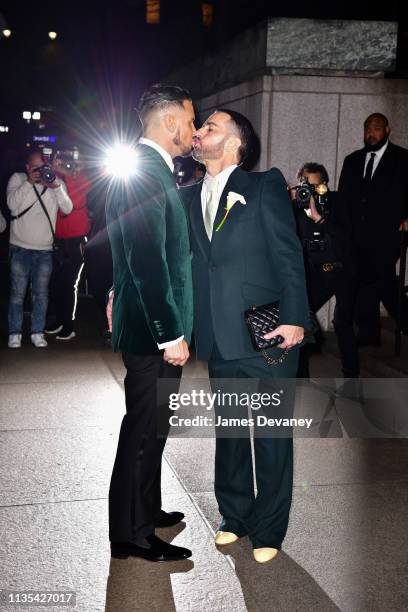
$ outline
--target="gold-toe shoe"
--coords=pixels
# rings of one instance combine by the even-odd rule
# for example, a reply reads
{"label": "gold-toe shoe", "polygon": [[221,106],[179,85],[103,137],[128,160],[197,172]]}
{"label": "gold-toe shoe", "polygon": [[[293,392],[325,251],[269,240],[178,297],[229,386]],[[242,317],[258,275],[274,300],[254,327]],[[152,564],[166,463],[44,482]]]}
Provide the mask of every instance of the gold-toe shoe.
{"label": "gold-toe shoe", "polygon": [[279,551],[275,548],[263,547],[264,548],[259,548],[253,549],[253,551],[254,559],[259,563],[266,563],[272,561],[277,555]]}
{"label": "gold-toe shoe", "polygon": [[223,531],[219,531],[216,533],[215,540],[215,544],[220,545],[224,545],[231,544],[235,542],[239,539],[239,536],[238,536],[232,532]]}

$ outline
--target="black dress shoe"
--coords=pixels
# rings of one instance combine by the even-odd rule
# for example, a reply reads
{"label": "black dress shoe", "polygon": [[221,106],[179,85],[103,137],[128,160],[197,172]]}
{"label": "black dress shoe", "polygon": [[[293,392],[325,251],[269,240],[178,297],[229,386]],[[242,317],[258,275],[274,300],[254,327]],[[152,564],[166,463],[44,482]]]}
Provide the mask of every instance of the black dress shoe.
{"label": "black dress shoe", "polygon": [[142,558],[151,561],[172,561],[183,560],[191,557],[192,553],[189,549],[172,545],[162,540],[153,534],[145,538],[150,546],[148,549],[130,542],[111,542],[111,556],[115,558],[125,559],[131,556]]}
{"label": "black dress shoe", "polygon": [[159,513],[155,518],[154,523],[155,527],[158,528],[170,527],[175,525],[182,521],[185,515],[181,512],[176,511],[168,513],[161,509]]}

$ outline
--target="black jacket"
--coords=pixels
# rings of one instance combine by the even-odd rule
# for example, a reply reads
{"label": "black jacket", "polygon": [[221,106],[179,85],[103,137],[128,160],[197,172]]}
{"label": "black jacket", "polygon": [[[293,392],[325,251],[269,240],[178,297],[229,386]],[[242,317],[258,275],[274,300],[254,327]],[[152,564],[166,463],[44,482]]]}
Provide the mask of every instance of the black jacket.
{"label": "black jacket", "polygon": [[[232,172],[221,197],[213,228],[218,227],[224,217],[228,191],[243,195],[247,204],[235,203],[220,231],[214,231],[211,243],[208,239],[204,226],[201,202],[201,183],[180,190],[190,210],[191,240],[193,256],[194,312],[194,329],[198,359],[209,360],[215,342],[224,360],[232,360],[258,356],[252,346],[244,320],[244,311],[254,306],[280,300],[280,323],[308,327],[309,317],[302,250],[297,235],[291,203],[288,196],[286,183],[280,171],[274,168],[267,172],[248,173],[238,168]],[[279,353],[280,349],[271,349],[272,354]]]}
{"label": "black jacket", "polygon": [[[296,206],[294,206],[297,226],[300,239],[304,248],[305,262],[309,267],[320,266],[324,263],[333,262],[340,262],[347,271],[354,271],[351,243],[351,231],[352,233],[351,221],[346,207],[341,206],[336,192],[328,191],[328,198],[327,215],[321,223],[315,223],[312,219],[308,217],[304,211]],[[306,243],[314,240],[323,241],[325,246],[324,250],[311,250]]]}
{"label": "black jacket", "polygon": [[340,178],[338,190],[341,205],[348,208],[352,224],[352,235],[353,245],[356,250],[391,253],[399,250],[401,235],[398,230],[402,220],[408,216],[408,150],[390,142],[379,163],[367,188],[363,178],[366,155],[366,149],[361,149],[352,153],[345,158]]}

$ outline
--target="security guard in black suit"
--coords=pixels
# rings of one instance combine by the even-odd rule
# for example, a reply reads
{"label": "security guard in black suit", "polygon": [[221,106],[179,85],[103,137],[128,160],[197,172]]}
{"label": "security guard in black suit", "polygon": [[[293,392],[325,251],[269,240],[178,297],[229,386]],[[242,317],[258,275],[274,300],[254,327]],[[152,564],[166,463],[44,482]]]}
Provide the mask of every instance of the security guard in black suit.
{"label": "security guard in black suit", "polygon": [[[400,253],[401,231],[408,231],[408,150],[389,142],[390,128],[387,118],[379,113],[374,113],[364,121],[364,148],[354,152],[345,158],[340,178],[338,190],[341,206],[347,207],[352,221],[352,241],[356,261],[359,284],[355,319],[359,328],[358,340],[360,345],[374,344],[379,346],[381,328],[379,306],[381,300],[391,317],[396,318],[398,299],[397,281],[395,267]],[[402,323],[404,331],[408,331],[408,302],[405,298],[403,305],[403,318]]]}

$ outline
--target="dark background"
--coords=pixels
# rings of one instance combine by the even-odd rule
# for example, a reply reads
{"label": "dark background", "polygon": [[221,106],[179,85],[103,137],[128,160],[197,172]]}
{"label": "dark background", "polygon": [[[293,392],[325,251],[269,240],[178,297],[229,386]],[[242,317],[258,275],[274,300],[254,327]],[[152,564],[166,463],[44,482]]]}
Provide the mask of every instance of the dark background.
{"label": "dark background", "polygon": [[[81,134],[90,139],[95,128],[94,138],[110,128],[113,121],[118,122],[123,110],[135,105],[141,92],[146,86],[163,78],[171,71],[198,56],[218,48],[239,33],[268,15],[297,17],[397,20],[400,24],[397,75],[408,73],[407,34],[408,24],[403,18],[403,2],[392,0],[380,6],[368,0],[357,1],[319,0],[312,2],[265,2],[258,0],[213,0],[214,16],[211,26],[204,26],[202,19],[202,2],[195,0],[161,0],[160,26],[146,24],[146,0],[88,1],[74,2],[3,2],[0,11],[13,36],[0,39],[1,74],[0,85],[0,124],[9,125],[10,136],[3,136],[3,140],[22,132],[24,125],[21,115],[23,110],[43,110],[43,117],[48,119],[49,127],[55,125],[69,133],[75,123]],[[50,41],[47,34],[51,29],[59,33],[56,41]]]}
{"label": "dark background", "polygon": [[[146,0],[92,0],[57,2],[23,2],[14,0],[3,2],[0,9],[1,31],[6,27],[12,31],[10,38],[0,37],[0,125],[8,125],[9,133],[0,133],[0,206],[7,212],[5,204],[5,186],[12,172],[22,168],[28,143],[32,143],[33,135],[53,135],[57,138],[55,148],[77,145],[92,160],[102,156],[105,146],[125,134],[128,140],[139,126],[134,108],[143,89],[195,58],[207,53],[214,53],[235,36],[268,16],[386,20],[396,20],[399,24],[397,71],[389,76],[408,77],[408,20],[404,20],[404,1],[394,0],[378,5],[368,0],[330,0],[271,2],[256,0],[213,0],[213,19],[211,25],[203,25],[202,2],[198,0],[160,0],[160,25],[146,24]],[[42,112],[41,122],[25,122],[22,117],[23,110]],[[58,35],[54,42],[48,38],[48,31],[56,31]]]}

